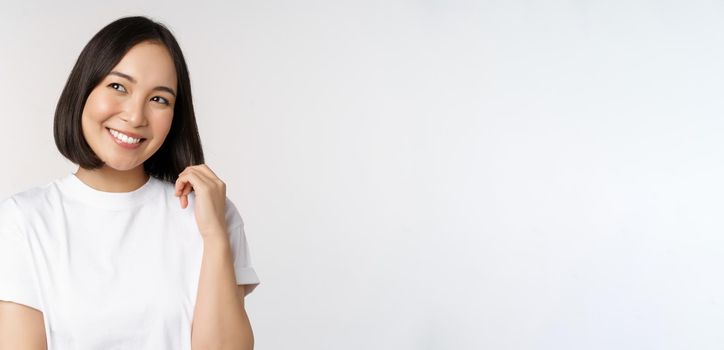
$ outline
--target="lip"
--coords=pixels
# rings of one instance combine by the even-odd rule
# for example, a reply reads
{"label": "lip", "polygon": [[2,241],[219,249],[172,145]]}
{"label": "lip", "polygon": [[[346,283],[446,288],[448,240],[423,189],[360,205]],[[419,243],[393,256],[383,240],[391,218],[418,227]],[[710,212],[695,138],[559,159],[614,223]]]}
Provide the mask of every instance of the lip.
{"label": "lip", "polygon": [[128,149],[135,149],[141,146],[145,140],[146,139],[142,139],[139,143],[133,144],[128,144],[123,142],[119,140],[114,136],[111,133],[109,128],[105,128],[108,130],[108,134],[116,144],[123,148]]}
{"label": "lip", "polygon": [[107,127],[105,128],[111,130],[112,129],[122,133],[130,137],[144,139],[144,137],[140,135],[124,131],[119,129],[115,129]]}

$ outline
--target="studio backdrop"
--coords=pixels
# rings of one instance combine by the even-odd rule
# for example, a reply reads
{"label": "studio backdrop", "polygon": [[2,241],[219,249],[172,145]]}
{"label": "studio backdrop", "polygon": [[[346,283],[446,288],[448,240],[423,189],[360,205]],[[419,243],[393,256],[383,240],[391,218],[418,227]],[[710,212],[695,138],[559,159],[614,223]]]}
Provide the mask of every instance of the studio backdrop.
{"label": "studio backdrop", "polygon": [[52,133],[54,107],[76,58],[92,34],[116,18],[142,14],[166,24],[176,34],[189,66],[197,118],[208,165],[227,183],[227,194],[241,212],[254,265],[262,283],[245,301],[259,350],[340,350],[619,349],[721,349],[724,343],[724,280],[719,276],[724,262],[724,113],[724,4],[714,1],[485,1],[335,1],[133,2],[16,1],[0,4],[0,155],[0,197],[45,184],[76,169],[56,151]]}

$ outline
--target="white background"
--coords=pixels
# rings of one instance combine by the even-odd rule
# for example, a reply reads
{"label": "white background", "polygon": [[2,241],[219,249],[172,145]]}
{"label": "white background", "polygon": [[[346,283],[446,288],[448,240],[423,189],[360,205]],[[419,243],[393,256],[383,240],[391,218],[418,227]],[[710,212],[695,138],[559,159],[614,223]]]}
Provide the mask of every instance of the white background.
{"label": "white background", "polygon": [[349,350],[376,349],[721,349],[724,345],[724,220],[724,139],[722,84],[724,76],[724,4],[717,1],[359,1],[243,1],[236,4],[133,1],[110,2],[8,2],[0,11],[0,113],[1,197],[45,183],[76,169],[56,151],[52,135],[53,112],[64,83],[80,51],[95,32],[120,16],[143,14],[167,24],[176,35],[189,63],[200,131],[209,166],[228,184],[228,194],[243,215],[254,265],[263,283],[246,300],[259,349]]}

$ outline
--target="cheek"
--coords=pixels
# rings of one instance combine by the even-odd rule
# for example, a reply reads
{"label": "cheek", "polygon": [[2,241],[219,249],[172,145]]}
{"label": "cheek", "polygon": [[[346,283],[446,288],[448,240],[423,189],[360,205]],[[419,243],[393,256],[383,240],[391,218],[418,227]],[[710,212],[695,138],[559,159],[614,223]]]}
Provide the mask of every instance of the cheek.
{"label": "cheek", "polygon": [[169,132],[173,122],[173,112],[171,112],[165,115],[164,115],[161,123],[159,123],[160,125],[160,129],[167,133]]}
{"label": "cheek", "polygon": [[115,112],[116,107],[112,100],[101,96],[95,96],[91,95],[88,99],[84,108],[84,116],[88,118],[93,120],[100,121],[104,120],[111,116]]}
{"label": "cheek", "polygon": [[153,134],[156,135],[156,138],[165,140],[168,135],[170,131],[173,119],[172,114],[159,114],[154,117],[152,124]]}

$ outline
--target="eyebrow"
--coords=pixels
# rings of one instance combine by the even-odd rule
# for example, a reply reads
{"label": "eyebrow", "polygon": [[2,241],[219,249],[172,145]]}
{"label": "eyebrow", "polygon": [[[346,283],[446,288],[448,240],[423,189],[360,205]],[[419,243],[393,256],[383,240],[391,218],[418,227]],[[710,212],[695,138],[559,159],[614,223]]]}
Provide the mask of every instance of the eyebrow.
{"label": "eyebrow", "polygon": [[[134,84],[138,82],[131,76],[117,71],[112,71],[108,74],[111,75],[115,75],[126,79],[130,81]],[[173,98],[176,98],[176,94],[173,89],[170,88],[165,86],[157,86],[152,89],[152,90],[159,91],[164,91],[169,93],[175,97]]]}

